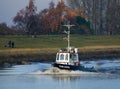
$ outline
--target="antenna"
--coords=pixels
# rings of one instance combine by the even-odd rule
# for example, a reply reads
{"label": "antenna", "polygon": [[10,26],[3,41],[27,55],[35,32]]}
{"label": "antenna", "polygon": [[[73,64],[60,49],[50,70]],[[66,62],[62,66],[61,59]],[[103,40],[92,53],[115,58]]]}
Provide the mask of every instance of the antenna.
{"label": "antenna", "polygon": [[62,25],[68,28],[67,35],[68,33],[68,50],[69,52],[70,44],[70,28],[76,25],[72,25],[68,24],[69,25]]}

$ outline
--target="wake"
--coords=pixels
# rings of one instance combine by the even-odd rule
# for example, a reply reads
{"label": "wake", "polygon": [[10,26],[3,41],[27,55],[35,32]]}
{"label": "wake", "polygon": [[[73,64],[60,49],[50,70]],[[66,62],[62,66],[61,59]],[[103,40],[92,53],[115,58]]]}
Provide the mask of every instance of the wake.
{"label": "wake", "polygon": [[42,71],[38,70],[40,71],[32,72],[31,74],[44,75],[52,75],[56,74],[54,75],[59,74],[57,75],[61,74],[70,75],[74,75],[87,74],[97,74],[97,72],[91,72],[79,71],[80,70],[76,71],[70,70],[65,70],[54,67],[51,67],[50,69]]}

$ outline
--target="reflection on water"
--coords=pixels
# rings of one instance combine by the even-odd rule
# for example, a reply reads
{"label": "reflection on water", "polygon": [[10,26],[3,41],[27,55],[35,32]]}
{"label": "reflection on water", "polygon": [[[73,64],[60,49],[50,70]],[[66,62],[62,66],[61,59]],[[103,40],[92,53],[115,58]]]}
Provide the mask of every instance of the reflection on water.
{"label": "reflection on water", "polygon": [[59,81],[61,80],[62,81],[66,81],[64,82],[69,81],[73,81],[80,80],[80,75],[52,75],[52,78]]}
{"label": "reflection on water", "polygon": [[[82,61],[81,64],[86,65],[84,66],[89,67],[93,66],[102,71],[95,73],[88,72],[74,71],[68,71],[58,70],[61,72],[57,73],[52,73],[52,71],[51,64],[39,63],[34,63],[27,65],[15,65],[8,68],[0,68],[0,89],[119,89],[120,87],[120,60],[116,59],[117,60],[108,60],[90,61]],[[48,71],[45,71],[46,70]],[[62,73],[63,72],[65,73]]]}

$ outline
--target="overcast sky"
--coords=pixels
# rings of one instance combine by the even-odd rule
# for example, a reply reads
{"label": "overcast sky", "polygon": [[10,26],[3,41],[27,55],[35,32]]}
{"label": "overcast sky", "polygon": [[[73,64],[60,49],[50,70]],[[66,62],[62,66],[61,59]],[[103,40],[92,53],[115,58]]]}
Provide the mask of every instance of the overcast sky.
{"label": "overcast sky", "polygon": [[[23,8],[24,8],[28,5],[29,1],[30,0],[0,0],[0,23],[4,22],[8,24],[9,26],[13,24],[12,21],[13,17],[15,17],[18,11],[22,9]],[[35,0],[35,4],[37,7],[37,11],[40,11],[45,8],[48,8],[49,3],[52,1],[56,2],[55,3],[59,0]]]}

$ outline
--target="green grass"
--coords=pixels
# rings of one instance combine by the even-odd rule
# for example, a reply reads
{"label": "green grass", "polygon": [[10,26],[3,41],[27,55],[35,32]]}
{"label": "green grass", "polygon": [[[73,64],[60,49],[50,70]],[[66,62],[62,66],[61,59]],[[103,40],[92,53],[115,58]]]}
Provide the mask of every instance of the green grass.
{"label": "green grass", "polygon": [[[37,36],[37,38],[33,38],[30,36],[1,36],[0,39],[0,49],[9,49],[8,47],[4,47],[4,45],[8,45],[8,41],[11,40],[13,40],[15,43],[15,48],[57,48],[66,47],[67,45],[67,41],[62,39],[67,36],[65,35],[43,35],[41,36]],[[120,36],[84,36],[76,35],[72,35],[71,38],[71,46],[79,47],[92,46],[111,46],[115,45],[116,46],[120,46]]]}
{"label": "green grass", "polygon": [[120,45],[120,36],[76,36],[72,38],[72,40],[74,44],[73,45],[77,44],[76,45],[77,47],[81,47],[82,45],[82,47],[87,46],[109,46],[116,45]]}

